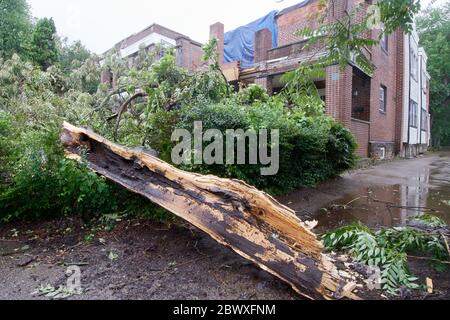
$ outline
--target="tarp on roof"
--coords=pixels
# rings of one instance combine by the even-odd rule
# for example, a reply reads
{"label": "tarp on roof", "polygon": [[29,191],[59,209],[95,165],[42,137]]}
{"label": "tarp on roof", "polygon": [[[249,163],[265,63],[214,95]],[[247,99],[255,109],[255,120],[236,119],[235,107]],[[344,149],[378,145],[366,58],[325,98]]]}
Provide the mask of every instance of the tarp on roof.
{"label": "tarp on roof", "polygon": [[272,48],[278,47],[278,31],[276,19],[278,11],[272,11],[267,15],[251,23],[226,33],[224,37],[224,58],[225,62],[240,61],[242,68],[251,68],[254,64],[254,51],[255,33],[266,28],[272,32]]}
{"label": "tarp on roof", "polygon": [[303,7],[309,4],[311,0],[304,0],[296,4],[281,11],[273,11],[258,20],[229,32],[225,33],[224,42],[224,58],[225,62],[241,61],[241,68],[251,68],[254,64],[254,51],[255,33],[266,28],[272,32],[272,48],[276,48],[278,45],[278,29],[276,20],[278,16],[282,15]]}

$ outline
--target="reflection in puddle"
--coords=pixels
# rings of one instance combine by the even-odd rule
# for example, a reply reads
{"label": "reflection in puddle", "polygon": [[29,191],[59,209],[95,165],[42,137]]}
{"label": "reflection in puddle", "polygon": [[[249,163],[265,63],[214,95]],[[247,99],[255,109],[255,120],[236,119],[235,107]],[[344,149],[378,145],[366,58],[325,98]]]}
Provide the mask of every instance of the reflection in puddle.
{"label": "reflection in puddle", "polygon": [[321,233],[359,221],[373,228],[403,226],[412,218],[421,213],[430,213],[440,217],[445,221],[450,224],[450,183],[448,179],[448,175],[443,175],[439,168],[426,168],[416,177],[410,177],[412,183],[405,185],[381,186],[361,188],[337,200],[333,201],[317,212],[315,219],[319,221],[319,225],[315,231]]}

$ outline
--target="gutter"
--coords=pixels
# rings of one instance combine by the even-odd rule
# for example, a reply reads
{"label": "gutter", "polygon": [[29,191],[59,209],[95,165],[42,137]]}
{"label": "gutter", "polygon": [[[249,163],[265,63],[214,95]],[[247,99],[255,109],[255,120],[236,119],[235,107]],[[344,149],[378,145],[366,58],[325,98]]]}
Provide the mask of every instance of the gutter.
{"label": "gutter", "polygon": [[423,60],[421,55],[420,58],[420,70],[419,68],[420,76],[420,88],[419,93],[420,91],[420,121],[420,128],[419,133],[420,138],[419,140],[421,146],[422,144],[422,134],[423,128],[422,129],[423,120],[422,118],[423,116],[423,74],[422,69],[423,71]]}
{"label": "gutter", "polygon": [[408,130],[407,137],[407,142],[408,146],[410,145],[411,137],[411,131],[410,133],[411,127],[410,128],[411,118],[411,114],[410,110],[411,106],[411,92],[412,88],[411,81],[411,73],[412,69],[411,60],[411,34],[408,34],[408,42],[409,46],[408,51],[409,59],[409,70],[408,77],[409,87],[408,106],[408,122],[407,126]]}

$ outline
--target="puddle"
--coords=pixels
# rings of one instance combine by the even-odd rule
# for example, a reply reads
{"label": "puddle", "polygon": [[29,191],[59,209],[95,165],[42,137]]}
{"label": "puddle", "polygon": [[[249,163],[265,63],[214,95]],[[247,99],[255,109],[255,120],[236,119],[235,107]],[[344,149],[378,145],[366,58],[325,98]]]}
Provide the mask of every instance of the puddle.
{"label": "puddle", "polygon": [[430,213],[440,217],[445,221],[450,224],[450,203],[446,203],[450,198],[450,183],[449,187],[442,190],[430,190],[419,187],[415,188],[400,185],[370,188],[364,188],[332,202],[317,212],[315,219],[319,221],[319,225],[317,229],[319,233],[359,221],[367,225],[372,228],[405,226],[410,219],[421,213]]}
{"label": "puddle", "polygon": [[450,225],[450,183],[449,175],[445,173],[449,168],[448,163],[444,166],[440,163],[435,166],[430,166],[429,170],[423,170],[421,175],[416,178],[410,177],[417,184],[377,186],[367,187],[358,189],[337,200],[332,201],[322,209],[316,212],[315,219],[319,221],[319,225],[316,231],[320,233],[355,222],[360,221],[372,228],[405,226],[409,220],[422,213],[429,213],[440,217]]}
{"label": "puddle", "polygon": [[405,226],[410,219],[422,213],[431,213],[441,218],[450,225],[450,154],[444,154],[409,160],[396,161],[365,170],[356,172],[347,177],[332,181],[309,191],[301,190],[288,195],[279,200],[294,209],[303,219],[313,219],[318,220],[319,224],[315,232],[321,233],[359,221],[372,228]]}

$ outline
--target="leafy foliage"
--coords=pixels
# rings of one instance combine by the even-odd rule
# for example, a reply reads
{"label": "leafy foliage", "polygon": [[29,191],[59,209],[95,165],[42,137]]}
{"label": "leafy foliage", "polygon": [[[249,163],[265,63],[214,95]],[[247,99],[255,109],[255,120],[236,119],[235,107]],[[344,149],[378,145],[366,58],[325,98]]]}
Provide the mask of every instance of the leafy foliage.
{"label": "leafy foliage", "polygon": [[58,41],[59,62],[59,66],[62,72],[69,75],[71,71],[80,67],[84,62],[92,57],[92,53],[79,41],[72,43],[68,42],[67,38]]}
{"label": "leafy foliage", "polygon": [[[313,18],[318,21],[320,26],[316,28],[306,27],[296,32],[297,36],[308,40],[305,49],[310,49],[315,53],[312,57],[319,65],[326,66],[338,63],[343,68],[347,67],[350,62],[354,62],[364,71],[369,74],[373,73],[374,68],[367,55],[367,48],[373,47],[379,43],[383,35],[392,33],[400,27],[406,31],[411,31],[414,20],[414,15],[420,11],[420,1],[416,0],[412,1],[408,0],[381,0],[373,4],[378,9],[368,14],[360,12],[366,9],[367,2],[361,2],[352,9],[346,11],[344,17],[336,17],[336,6],[341,5],[333,1],[327,1],[321,0],[319,6],[320,10]],[[379,21],[383,26],[383,31],[378,39],[373,39],[370,32],[366,32],[371,29],[370,23],[375,20],[378,13],[380,14]],[[316,57],[322,52],[322,56]]]}
{"label": "leafy foliage", "polygon": [[[60,130],[63,119],[86,125],[93,122],[102,123],[97,114],[92,112],[95,101],[101,98],[84,91],[72,75],[68,78],[56,67],[51,67],[45,72],[15,55],[10,59],[0,63],[0,221],[8,221],[14,219],[55,217],[68,214],[79,214],[86,217],[117,212],[145,212],[150,216],[154,211],[156,216],[162,219],[164,215],[148,202],[120,189],[94,174],[84,164],[78,165],[72,161],[65,159],[63,149],[59,141]],[[74,70],[75,75],[80,71]]]}
{"label": "leafy foliage", "polygon": [[43,18],[38,21],[35,26],[33,32],[31,36],[30,47],[30,55],[31,59],[36,65],[40,66],[43,70],[47,70],[51,66],[58,62],[58,54],[56,38],[56,28],[53,19]]}
{"label": "leafy foliage", "polygon": [[16,143],[19,150],[17,159],[13,159],[14,165],[11,172],[11,187],[0,196],[0,220],[8,220],[19,217],[23,218],[48,217],[53,217],[71,213],[84,212],[82,213],[96,212],[100,210],[112,210],[108,196],[110,191],[109,186],[86,168],[78,167],[71,161],[64,159],[63,151],[58,142],[59,130],[48,131],[33,131],[23,134]]}
{"label": "leafy foliage", "polygon": [[[352,225],[340,228],[324,235],[321,239],[328,250],[340,250],[348,252],[353,256],[356,261],[372,267],[379,267],[381,270],[381,279],[384,290],[391,294],[396,295],[401,287],[412,289],[418,289],[419,285],[415,282],[419,280],[411,274],[408,268],[408,252],[417,252],[432,253],[435,258],[439,260],[444,261],[448,259],[448,254],[443,240],[440,236],[425,232],[409,227],[385,229],[375,232],[360,223],[357,223]],[[419,217],[418,219],[434,222],[429,225],[435,225],[436,217],[432,219],[428,215],[425,217]]]}
{"label": "leafy foliage", "polygon": [[323,78],[325,75],[324,69],[322,64],[318,63],[318,64],[309,64],[302,65],[294,71],[289,72],[284,75],[282,79],[286,84],[282,92],[283,97],[294,107],[298,110],[309,116],[323,116],[325,108],[325,103],[321,98],[318,90],[314,83],[315,79]]}
{"label": "leafy foliage", "polygon": [[433,215],[429,214],[423,214],[419,216],[414,218],[413,222],[418,222],[428,227],[433,228],[444,228],[448,225],[442,219]]}
{"label": "leafy foliage", "polygon": [[6,59],[10,58],[14,54],[24,55],[27,49],[26,46],[28,42],[30,33],[32,26],[31,18],[26,0],[0,0],[0,58]]}
{"label": "leafy foliage", "polygon": [[401,28],[406,31],[412,31],[415,16],[419,11],[421,7],[420,1],[416,0],[394,0],[396,1],[388,0],[382,0],[377,2],[377,6],[380,8],[381,18],[381,22],[383,23],[385,31],[389,34],[395,31],[399,28]]}
{"label": "leafy foliage", "polygon": [[256,102],[268,102],[269,100],[269,96],[266,91],[262,86],[254,84],[252,84],[247,87],[241,90],[238,95],[239,102],[244,105],[250,105]]}
{"label": "leafy foliage", "polygon": [[[149,141],[153,147],[160,151],[162,159],[171,162],[170,155],[175,143],[171,141],[171,135],[174,129],[186,129],[192,133],[194,121],[203,121],[203,130],[217,129],[224,134],[229,129],[253,130],[257,132],[264,129],[278,129],[280,133],[280,170],[276,176],[260,176],[261,165],[194,165],[182,167],[187,170],[243,180],[255,186],[274,193],[281,193],[302,186],[311,186],[350,168],[354,165],[356,144],[352,135],[347,129],[326,116],[306,117],[302,111],[296,110],[292,111],[285,107],[283,100],[277,97],[269,98],[267,102],[263,102],[258,99],[251,105],[241,105],[239,101],[243,98],[239,94],[219,103],[198,103],[192,106],[184,106],[179,110],[168,113],[158,113],[153,116],[152,126],[149,131]],[[250,152],[248,146],[245,151]],[[246,159],[250,158],[247,153]]]}
{"label": "leafy foliage", "polygon": [[427,69],[431,77],[430,90],[430,106],[432,117],[432,126],[433,144],[438,147],[442,145],[450,145],[450,3],[446,2],[440,6],[427,8],[417,19],[417,28],[420,35],[420,43],[426,50],[428,57]]}

